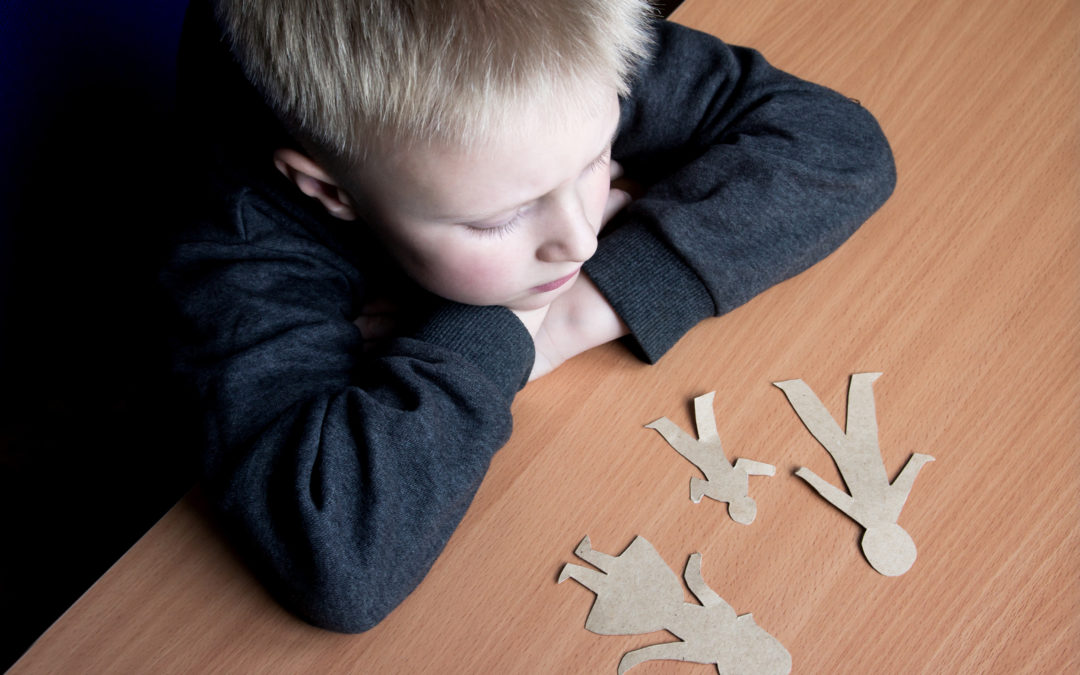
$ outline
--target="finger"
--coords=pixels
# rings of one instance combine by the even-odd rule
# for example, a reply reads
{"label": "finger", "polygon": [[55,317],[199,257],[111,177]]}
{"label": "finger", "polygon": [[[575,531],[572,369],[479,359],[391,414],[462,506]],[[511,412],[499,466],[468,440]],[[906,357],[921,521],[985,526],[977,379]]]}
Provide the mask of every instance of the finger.
{"label": "finger", "polygon": [[361,335],[365,340],[379,340],[391,337],[396,333],[398,324],[397,320],[392,315],[369,315],[358,317],[353,323],[360,329]]}
{"label": "finger", "polygon": [[625,191],[618,189],[612,189],[609,193],[608,200],[605,206],[602,218],[602,223],[606,224],[614,215],[628,204],[631,200],[630,195]]}
{"label": "finger", "polygon": [[610,176],[611,180],[615,180],[623,176],[624,172],[623,168],[620,163],[612,159],[610,162]]}
{"label": "finger", "polygon": [[387,314],[397,312],[397,305],[391,300],[385,297],[379,297],[364,304],[361,308],[361,315],[380,314]]}

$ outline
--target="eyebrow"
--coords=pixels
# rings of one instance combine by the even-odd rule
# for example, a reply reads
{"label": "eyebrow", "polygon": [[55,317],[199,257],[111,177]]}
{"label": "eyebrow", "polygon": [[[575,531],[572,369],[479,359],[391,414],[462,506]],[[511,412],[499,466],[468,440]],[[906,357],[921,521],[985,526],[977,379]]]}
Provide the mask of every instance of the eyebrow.
{"label": "eyebrow", "polygon": [[[466,217],[462,218],[454,217],[450,217],[439,219],[449,222],[455,222],[463,224],[476,224],[501,218],[517,211],[543,197],[545,195],[539,195],[493,213],[477,217]],[[600,151],[588,163],[585,168],[588,168],[613,147],[614,143],[618,136],[621,125],[621,114],[616,120],[615,127],[610,138]]]}

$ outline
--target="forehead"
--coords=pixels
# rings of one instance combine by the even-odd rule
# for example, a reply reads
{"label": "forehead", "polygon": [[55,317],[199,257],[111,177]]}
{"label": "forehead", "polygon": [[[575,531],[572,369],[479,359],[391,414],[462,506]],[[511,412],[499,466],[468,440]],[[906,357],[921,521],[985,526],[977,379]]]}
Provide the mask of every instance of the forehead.
{"label": "forehead", "polygon": [[619,109],[617,94],[613,88],[596,87],[586,95],[582,105],[562,105],[554,101],[507,116],[508,121],[486,134],[480,142],[467,146],[438,142],[409,144],[374,153],[360,170],[363,192],[384,210],[391,208],[404,217],[434,220],[458,220],[495,215],[538,198],[577,177],[608,145],[618,125]]}

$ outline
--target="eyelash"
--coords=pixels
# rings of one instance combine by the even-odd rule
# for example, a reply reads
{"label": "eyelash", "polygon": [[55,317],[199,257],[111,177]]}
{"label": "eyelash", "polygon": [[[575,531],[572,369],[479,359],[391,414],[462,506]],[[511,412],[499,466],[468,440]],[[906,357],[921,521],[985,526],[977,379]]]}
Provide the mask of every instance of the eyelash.
{"label": "eyelash", "polygon": [[496,226],[490,227],[485,227],[467,226],[467,229],[475,236],[483,238],[500,238],[504,237],[514,230],[520,222],[522,214],[519,211],[506,222]]}
{"label": "eyelash", "polygon": [[[491,227],[486,227],[466,226],[469,231],[475,236],[483,238],[501,238],[506,236],[512,232],[521,221],[522,213],[523,212],[519,211],[505,223]],[[610,161],[610,146],[605,152],[586,167],[586,172],[591,173],[600,170],[608,165]]]}
{"label": "eyelash", "polygon": [[609,147],[603,154],[597,158],[587,167],[587,171],[590,172],[598,171],[609,164],[611,155]]}

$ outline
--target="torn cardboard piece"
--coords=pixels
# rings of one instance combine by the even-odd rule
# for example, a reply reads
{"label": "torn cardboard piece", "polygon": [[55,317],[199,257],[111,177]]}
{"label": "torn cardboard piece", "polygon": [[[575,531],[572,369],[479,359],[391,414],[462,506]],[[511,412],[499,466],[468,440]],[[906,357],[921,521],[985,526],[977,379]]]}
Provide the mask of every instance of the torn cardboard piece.
{"label": "torn cardboard piece", "polygon": [[585,625],[588,630],[603,635],[625,635],[667,630],[681,641],[654,644],[626,653],[617,667],[620,675],[639,664],[651,660],[674,660],[716,665],[721,673],[756,673],[766,675],[784,675],[790,672],[792,663],[789,652],[772,636],[755,624],[751,613],[737,616],[733,608],[705,583],[701,573],[701,556],[698,552],[690,556],[683,575],[688,588],[701,604],[687,603],[677,577],[647,540],[639,536],[617,557],[593,549],[587,535],[575,550],[576,555],[601,571],[567,562],[557,581],[573,578],[597,595]]}
{"label": "torn cardboard piece", "polygon": [[677,452],[700,469],[705,475],[705,480],[695,477],[691,479],[690,496],[693,503],[699,503],[703,496],[728,503],[729,517],[742,524],[751,524],[756,517],[757,507],[755,501],[749,497],[749,475],[773,476],[776,470],[772,465],[743,458],[738,459],[733,466],[725,456],[717,430],[713,409],[714,391],[694,398],[697,439],[692,437],[667,418],[663,417],[645,426],[658,431]]}
{"label": "torn cardboard piece", "polygon": [[929,455],[914,453],[895,480],[890,484],[880,452],[872,384],[882,373],[859,373],[851,376],[848,394],[846,430],[842,431],[813,391],[801,379],[774,383],[785,395],[808,430],[831,455],[850,493],[845,493],[803,466],[795,474],[806,481],[826,500],[865,528],[860,545],[868,561],[877,571],[886,576],[898,576],[908,571],[915,561],[917,553],[915,545],[909,534],[896,523],[918,473],[924,464],[935,459]]}

